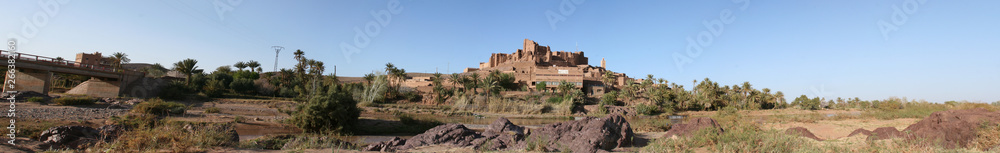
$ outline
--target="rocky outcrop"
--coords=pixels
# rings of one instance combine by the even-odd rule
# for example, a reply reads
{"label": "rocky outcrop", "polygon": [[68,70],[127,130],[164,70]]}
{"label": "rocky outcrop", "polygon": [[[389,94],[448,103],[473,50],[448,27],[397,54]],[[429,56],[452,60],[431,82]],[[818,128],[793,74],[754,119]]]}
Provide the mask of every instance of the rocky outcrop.
{"label": "rocky outcrop", "polygon": [[483,138],[477,140],[472,143],[477,145],[474,147],[485,150],[501,150],[515,147],[524,140],[525,136],[525,128],[520,126],[515,125],[505,118],[499,118],[491,124],[488,127],[482,134]]}
{"label": "rocky outcrop", "polygon": [[803,137],[810,138],[819,141],[823,141],[823,139],[819,138],[807,129],[803,127],[795,127],[787,129],[786,128],[785,134],[802,136]]}
{"label": "rocky outcrop", "polygon": [[1000,123],[1000,112],[995,112],[980,108],[974,109],[954,110],[934,112],[929,116],[903,130],[912,135],[911,139],[922,138],[941,142],[947,148],[966,147],[970,141],[975,140],[978,128],[982,123],[995,124]]}
{"label": "rocky outcrop", "polygon": [[710,129],[714,133],[722,133],[725,131],[721,127],[717,122],[717,121],[711,118],[707,117],[702,117],[700,118],[694,118],[689,120],[684,123],[676,124],[672,126],[666,133],[663,137],[670,137],[675,136],[684,137],[689,136],[695,132],[702,129]]}
{"label": "rocky outcrop", "polygon": [[603,118],[586,118],[582,120],[572,121],[550,124],[544,126],[538,129],[532,131],[527,141],[538,142],[548,142],[540,147],[544,147],[546,151],[562,151],[583,152],[607,151],[619,147],[631,146],[634,134],[630,126],[621,115],[613,114]]}
{"label": "rocky outcrop", "polygon": [[490,124],[486,130],[481,133],[471,130],[460,124],[448,124],[435,127],[409,139],[394,138],[389,141],[371,144],[363,148],[364,151],[381,151],[385,152],[405,150],[430,145],[447,145],[455,147],[472,147],[482,150],[522,150],[529,146],[528,141],[539,142],[545,142],[532,144],[550,151],[595,152],[605,152],[618,147],[631,146],[634,133],[625,118],[619,115],[611,115],[603,118],[588,118],[581,120],[550,124],[534,130],[528,130],[523,127],[515,125],[505,118],[501,118]]}
{"label": "rocky outcrop", "polygon": [[99,135],[99,131],[93,128],[84,126],[59,126],[50,128],[44,131],[40,134],[39,138],[42,142],[55,148],[73,148],[75,149],[87,144],[94,142]]}

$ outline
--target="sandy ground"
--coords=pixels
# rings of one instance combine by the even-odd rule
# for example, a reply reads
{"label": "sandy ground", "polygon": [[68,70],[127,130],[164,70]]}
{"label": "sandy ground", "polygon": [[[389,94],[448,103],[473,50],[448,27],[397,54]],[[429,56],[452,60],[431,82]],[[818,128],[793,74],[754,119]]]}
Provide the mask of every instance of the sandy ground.
{"label": "sandy ground", "polygon": [[913,118],[904,118],[900,119],[887,120],[871,119],[857,119],[835,120],[820,120],[815,123],[803,123],[799,122],[783,123],[766,123],[761,126],[773,129],[783,130],[794,127],[803,127],[814,133],[817,137],[828,140],[833,139],[838,139],[847,137],[850,133],[859,128],[863,128],[869,130],[873,130],[880,127],[895,127],[900,130],[904,129],[906,127],[919,121],[921,119]]}

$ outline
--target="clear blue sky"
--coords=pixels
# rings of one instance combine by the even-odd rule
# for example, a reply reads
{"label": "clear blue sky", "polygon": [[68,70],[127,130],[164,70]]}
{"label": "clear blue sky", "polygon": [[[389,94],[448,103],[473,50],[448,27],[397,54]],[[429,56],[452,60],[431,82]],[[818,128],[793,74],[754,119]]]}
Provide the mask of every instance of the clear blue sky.
{"label": "clear blue sky", "polygon": [[[329,0],[275,1],[247,0],[235,5],[224,0],[147,0],[143,1],[121,0],[68,1],[50,14],[39,3],[53,0],[27,1],[3,0],[0,27],[0,35],[10,38],[13,34],[21,36],[20,52],[70,58],[80,52],[126,52],[135,63],[160,63],[168,66],[184,58],[198,59],[201,68],[211,71],[220,66],[248,60],[260,61],[266,70],[271,70],[274,60],[273,45],[285,46],[278,67],[289,68],[293,62],[291,52],[301,48],[308,57],[324,61],[331,73],[335,64],[341,76],[357,76],[383,68],[388,61],[411,72],[460,72],[463,67],[475,67],[496,52],[509,53],[521,48],[523,39],[528,38],[558,50],[583,50],[595,66],[605,57],[610,69],[637,77],[649,74],[691,87],[691,81],[708,77],[724,86],[750,81],[755,87],[783,91],[789,98],[801,95],[833,97],[859,97],[863,99],[880,99],[895,96],[933,101],[962,100],[990,102],[1000,100],[1000,12],[1000,1],[980,0],[954,1],[926,1],[884,0],[803,1],[791,0],[763,1],[753,0],[743,9],[745,3],[726,0],[696,1],[586,1],[580,4],[565,1],[399,1],[401,8],[367,45],[346,59],[339,45],[343,42],[354,44],[355,30],[377,20],[369,12],[387,10],[387,1],[333,1]],[[719,20],[722,12],[729,12],[731,22],[696,56],[686,53],[689,38],[696,38],[702,31],[711,33],[703,21]],[[33,37],[28,38],[23,30],[27,23],[31,21],[41,19]],[[884,21],[896,28],[884,37],[878,21]],[[551,11],[565,19],[551,26],[546,11]],[[893,22],[894,6],[900,9],[897,15],[906,14],[905,22]]]}

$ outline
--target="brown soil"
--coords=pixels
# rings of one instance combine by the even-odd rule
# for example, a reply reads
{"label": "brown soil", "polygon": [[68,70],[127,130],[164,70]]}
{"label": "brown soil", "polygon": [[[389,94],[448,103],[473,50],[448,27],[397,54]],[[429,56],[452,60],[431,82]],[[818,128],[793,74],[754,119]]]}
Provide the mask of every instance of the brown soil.
{"label": "brown soil", "polygon": [[940,140],[946,148],[966,147],[968,143],[976,138],[977,131],[981,124],[987,123],[992,124],[1000,123],[1000,112],[989,111],[981,108],[976,109],[954,110],[935,112],[921,121],[906,128],[902,131],[908,131],[914,136],[909,139],[926,139],[934,141]]}

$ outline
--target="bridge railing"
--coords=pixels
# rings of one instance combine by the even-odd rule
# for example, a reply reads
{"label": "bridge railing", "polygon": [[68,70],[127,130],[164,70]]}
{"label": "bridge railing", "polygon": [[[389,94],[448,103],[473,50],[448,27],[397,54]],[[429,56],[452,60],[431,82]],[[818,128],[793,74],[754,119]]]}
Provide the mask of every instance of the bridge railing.
{"label": "bridge railing", "polygon": [[2,53],[0,53],[3,57],[1,58],[8,58],[12,56],[16,59],[24,61],[41,62],[58,65],[80,68],[109,72],[118,73],[117,69],[113,67],[104,66],[100,65],[86,64],[77,63],[73,61],[42,56],[24,53],[5,51],[7,50],[2,50]]}

